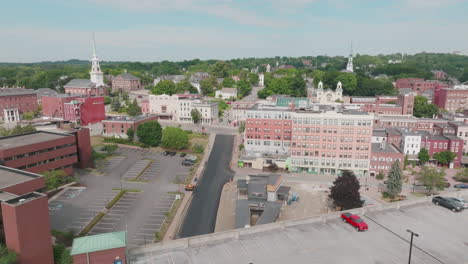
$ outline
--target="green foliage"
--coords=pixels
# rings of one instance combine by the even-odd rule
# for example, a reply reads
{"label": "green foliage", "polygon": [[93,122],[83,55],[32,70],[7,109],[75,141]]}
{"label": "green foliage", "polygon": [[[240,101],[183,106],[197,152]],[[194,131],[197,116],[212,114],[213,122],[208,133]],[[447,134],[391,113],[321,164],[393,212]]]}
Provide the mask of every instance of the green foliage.
{"label": "green foliage", "polygon": [[423,148],[422,148],[419,153],[418,156],[419,164],[422,165],[423,165],[429,161],[430,159],[429,153],[427,149]]}
{"label": "green foliage", "polygon": [[211,74],[216,77],[219,78],[224,78],[228,76],[228,73],[230,69],[230,66],[224,61],[217,61],[214,65],[211,71]]}
{"label": "green foliage", "polygon": [[118,149],[118,145],[113,144],[111,145],[104,145],[101,149],[102,151],[106,151],[108,155],[112,155],[114,151]]}
{"label": "green foliage", "polygon": [[69,254],[72,252],[68,249],[65,249],[60,257],[60,259],[55,263],[62,264],[73,264],[73,257]]}
{"label": "green foliage", "polygon": [[133,116],[141,115],[142,114],[140,106],[139,107],[135,98],[134,101],[128,106],[127,111],[128,115]]}
{"label": "green foliage", "polygon": [[406,168],[409,164],[409,160],[407,155],[405,155],[404,160],[404,169],[406,169]]}
{"label": "green foliage", "polygon": [[5,245],[1,244],[0,245],[0,264],[16,264],[18,260],[17,254],[14,252],[7,249]]}
{"label": "green foliage", "polygon": [[0,137],[7,136],[11,136],[26,133],[36,131],[35,127],[30,124],[29,124],[25,126],[17,125],[13,128],[11,129],[7,129],[3,127],[0,127]]}
{"label": "green foliage", "polygon": [[463,182],[467,183],[468,181],[468,168],[464,168],[464,169],[458,172],[457,173],[455,177],[454,178],[456,181]]}
{"label": "green foliage", "polygon": [[163,147],[168,148],[175,149],[179,150],[187,148],[189,143],[189,139],[186,132],[180,128],[176,127],[166,127],[163,129],[162,136],[162,140],[161,142]]}
{"label": "green foliage", "polygon": [[396,91],[391,81],[383,79],[371,79],[360,77],[358,77],[358,84],[356,89],[353,94],[353,95],[358,96],[365,96],[386,95],[395,95]]}
{"label": "green foliage", "polygon": [[139,125],[137,131],[137,135],[139,139],[140,142],[146,145],[153,147],[157,146],[160,144],[162,135],[162,129],[160,124],[156,121],[150,121]]}
{"label": "green foliage", "polygon": [[51,232],[54,237],[55,237],[56,241],[56,243],[63,244],[67,247],[72,246],[72,245],[74,238],[74,233],[71,231],[66,231],[52,230]]}
{"label": "green foliage", "polygon": [[433,155],[433,157],[438,163],[442,164],[447,165],[453,161],[457,155],[454,153],[450,151],[441,151],[443,152],[438,152]]}
{"label": "green foliage", "polygon": [[197,154],[200,154],[204,152],[204,148],[203,146],[199,144],[195,144],[193,147],[193,152]]}
{"label": "green foliage", "polygon": [[468,67],[466,68],[465,68],[464,72],[459,79],[459,81],[463,83],[468,81]]}
{"label": "green foliage", "polygon": [[252,90],[251,84],[245,79],[241,79],[241,80],[237,82],[236,86],[237,86],[238,93],[238,97],[241,98],[242,98],[248,95]]}
{"label": "green foliage", "polygon": [[376,179],[379,180],[383,180],[385,178],[385,174],[381,172],[380,172],[376,175]]}
{"label": "green foliage", "polygon": [[23,115],[23,119],[28,120],[32,120],[34,117],[34,113],[32,112],[24,112]]}
{"label": "green foliage", "polygon": [[427,192],[428,194],[432,194],[434,190],[438,190],[440,191],[444,189],[446,185],[445,177],[445,173],[443,170],[436,167],[430,166],[422,166],[417,179],[419,181],[427,188]]}
{"label": "green foliage", "polygon": [[[105,143],[112,143],[123,144],[133,146],[144,147],[144,144],[140,143],[141,142],[137,142],[129,141],[128,139],[113,137],[105,137],[104,140]],[[106,156],[104,158],[108,156],[106,154]]]}
{"label": "green foliage", "polygon": [[128,93],[124,93],[126,92],[122,93],[122,99],[125,101],[129,99],[129,97]]}
{"label": "green foliage", "polygon": [[355,75],[350,73],[342,73],[336,77],[334,81],[336,88],[336,84],[340,81],[341,81],[343,88],[343,93],[347,95],[351,95],[355,93],[355,91],[357,88],[357,79]]}
{"label": "green foliage", "polygon": [[303,76],[298,75],[294,76],[287,76],[279,78],[274,78],[270,75],[266,74],[265,77],[265,88],[258,92],[258,96],[263,99],[271,95],[277,94],[288,95],[295,97],[304,97],[307,95],[305,82],[302,77]]}
{"label": "green foliage", "polygon": [[200,81],[200,88],[203,95],[211,95],[214,93],[214,89],[217,85],[217,83],[216,78],[211,78],[204,79]]}
{"label": "green foliage", "polygon": [[223,88],[224,87],[227,87],[231,88],[235,87],[236,82],[230,77],[225,77],[222,83]]}
{"label": "green foliage", "polygon": [[157,85],[152,88],[151,92],[154,94],[159,95],[163,94],[172,95],[176,93],[176,85],[170,80],[161,80]]}
{"label": "green foliage", "polygon": [[197,110],[199,109],[194,108],[193,110],[192,108],[191,115],[192,119],[195,124],[198,124],[201,118],[201,113]]}
{"label": "green foliage", "polygon": [[353,172],[348,170],[344,170],[341,176],[338,176],[333,183],[333,185],[330,190],[330,194],[329,197],[333,200],[333,204],[343,210],[345,210],[362,207],[363,203],[361,199],[359,191],[360,187],[359,181],[355,176]]}
{"label": "green foliage", "polygon": [[213,102],[217,102],[218,104],[218,114],[220,118],[221,116],[222,118],[224,111],[228,109],[230,105],[225,102],[224,100],[220,99],[216,99],[214,100],[210,100]]}
{"label": "green foliage", "polygon": [[240,122],[239,127],[239,133],[243,133],[245,130],[245,122]]}
{"label": "green foliage", "polygon": [[45,179],[46,188],[49,190],[54,190],[58,188],[65,180],[66,182],[66,173],[62,170],[53,170],[49,171],[46,171],[42,173]]}
{"label": "green foliage", "polygon": [[182,80],[176,84],[176,92],[179,93],[183,93],[187,91],[190,93],[194,93],[194,94],[198,93],[197,89],[187,80]]}
{"label": "green foliage", "polygon": [[431,118],[438,113],[438,109],[436,105],[434,104],[430,104],[428,103],[428,99],[422,96],[415,96],[414,101],[414,116],[416,117],[420,117]]}
{"label": "green foliage", "polygon": [[131,127],[127,129],[127,134],[128,140],[129,142],[133,142],[135,133],[133,129]]}
{"label": "green foliage", "polygon": [[251,86],[252,85],[257,85],[259,82],[259,75],[255,73],[248,73],[247,75],[247,79]]}
{"label": "green foliage", "polygon": [[402,189],[402,172],[401,170],[399,161],[395,161],[392,166],[389,173],[387,183],[386,182],[387,192],[391,198],[393,198],[397,195],[401,193]]}
{"label": "green foliage", "polygon": [[121,109],[120,98],[118,97],[116,97],[112,99],[111,106],[111,110],[114,111],[119,111],[120,107]]}
{"label": "green foliage", "polygon": [[105,96],[104,99],[104,104],[106,105],[111,104],[112,100],[109,96]]}

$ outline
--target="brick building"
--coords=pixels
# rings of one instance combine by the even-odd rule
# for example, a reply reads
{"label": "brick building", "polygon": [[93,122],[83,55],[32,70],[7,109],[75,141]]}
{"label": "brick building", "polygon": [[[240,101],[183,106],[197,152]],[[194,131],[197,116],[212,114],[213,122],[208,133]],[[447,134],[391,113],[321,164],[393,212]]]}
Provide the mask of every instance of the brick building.
{"label": "brick building", "polygon": [[84,128],[68,133],[58,133],[39,131],[0,138],[0,163],[6,166],[35,173],[40,173],[51,170],[63,170],[69,175],[73,173],[73,166],[76,165],[81,168],[86,168],[92,166],[89,129]]}
{"label": "brick building", "polygon": [[450,87],[448,86],[450,85],[444,82],[431,80],[425,80],[421,78],[403,78],[397,80],[395,85],[397,89],[404,89],[409,88],[414,92],[415,92],[419,95],[420,95],[424,92],[430,90],[437,90]]}
{"label": "brick building", "polygon": [[455,130],[455,135],[463,140],[463,153],[468,153],[468,119],[466,119],[462,122],[449,122],[449,125],[453,127]]}
{"label": "brick building", "polygon": [[128,73],[123,73],[125,74],[121,74],[116,77],[112,79],[112,91],[117,92],[124,92],[129,93],[127,92],[138,90],[142,88],[140,78]]}
{"label": "brick building", "polygon": [[434,153],[445,151],[451,151],[457,155],[453,162],[453,167],[460,167],[463,154],[463,139],[453,135],[433,135],[426,132],[420,131],[421,136],[421,148],[424,148],[428,150],[430,156],[433,157]]}
{"label": "brick building", "polygon": [[370,168],[370,175],[374,176],[381,172],[385,175],[387,175],[395,161],[399,161],[401,167],[403,167],[404,154],[397,148],[393,144],[389,144],[385,142],[379,143],[372,143],[371,149]]}
{"label": "brick building", "polygon": [[18,88],[0,88],[0,120],[3,120],[5,122],[16,122],[22,120],[22,113],[34,111],[38,109],[37,95],[35,91],[30,89]]}
{"label": "brick building", "polygon": [[100,96],[94,97],[81,97],[64,104],[64,120],[73,122],[77,122],[79,121],[82,126],[86,126],[92,124],[99,123],[105,119],[105,112],[104,97]]}
{"label": "brick building", "polygon": [[453,88],[447,88],[436,90],[434,94],[434,103],[440,108],[442,108],[450,112],[462,111],[468,108],[468,85],[460,85]]}
{"label": "brick building", "polygon": [[100,264],[104,263],[117,264],[127,264],[126,253],[127,249],[126,232],[114,232],[110,233],[107,233],[96,235],[82,237],[74,239],[72,249],[70,254],[72,255],[74,264]]}
{"label": "brick building", "polygon": [[4,166],[0,166],[0,215],[1,219],[0,232],[0,241],[4,240],[7,248],[17,253],[18,257],[19,263],[41,263],[50,264],[54,263],[48,204],[47,196],[38,192],[45,188],[45,181],[43,177],[36,174],[10,168]]}
{"label": "brick building", "polygon": [[81,95],[90,96],[92,95],[103,96],[107,94],[107,86],[104,84],[100,86],[98,86],[90,80],[86,79],[74,79],[67,83],[64,87],[64,89],[66,94],[75,95]]}
{"label": "brick building", "polygon": [[53,118],[58,118],[62,119],[65,118],[65,108],[64,104],[68,103],[81,97],[79,95],[57,94],[55,95],[43,96],[41,97],[42,105],[42,114],[44,117]]}
{"label": "brick building", "polygon": [[388,115],[413,115],[414,99],[414,94],[401,94],[397,96],[387,96],[365,97],[351,97],[351,104],[357,104],[361,106],[360,109],[365,112],[372,113]]}
{"label": "brick building", "polygon": [[128,116],[124,116],[108,117],[107,119],[102,121],[103,127],[103,136],[108,137],[112,137],[127,138],[127,132],[130,127],[136,133],[139,125],[149,121],[154,121],[158,120],[158,115],[141,115],[139,116],[130,117]]}

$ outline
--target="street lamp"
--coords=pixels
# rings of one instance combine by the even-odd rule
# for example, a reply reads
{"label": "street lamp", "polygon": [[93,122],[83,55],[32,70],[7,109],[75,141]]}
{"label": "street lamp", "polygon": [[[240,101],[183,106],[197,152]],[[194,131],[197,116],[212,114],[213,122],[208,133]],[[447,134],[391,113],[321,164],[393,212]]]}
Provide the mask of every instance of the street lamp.
{"label": "street lamp", "polygon": [[405,230],[410,233],[411,233],[410,246],[409,255],[408,264],[411,264],[412,249],[413,241],[413,236],[419,237],[419,235],[410,230]]}

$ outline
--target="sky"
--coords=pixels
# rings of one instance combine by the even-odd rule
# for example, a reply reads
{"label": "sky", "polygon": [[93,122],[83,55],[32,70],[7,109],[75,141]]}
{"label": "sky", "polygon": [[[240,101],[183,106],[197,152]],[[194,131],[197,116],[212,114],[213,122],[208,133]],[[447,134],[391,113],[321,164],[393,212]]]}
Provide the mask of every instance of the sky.
{"label": "sky", "polygon": [[76,59],[90,59],[92,52],[92,31],[96,34],[97,55],[104,61],[138,61],[147,62],[167,60],[176,61],[194,59],[227,59],[252,57],[338,55],[349,55],[351,42],[355,53],[376,55],[399,52],[410,54],[421,52],[446,52],[459,51],[468,55],[468,0],[65,0],[15,0],[2,2],[0,20],[0,62],[31,62]]}

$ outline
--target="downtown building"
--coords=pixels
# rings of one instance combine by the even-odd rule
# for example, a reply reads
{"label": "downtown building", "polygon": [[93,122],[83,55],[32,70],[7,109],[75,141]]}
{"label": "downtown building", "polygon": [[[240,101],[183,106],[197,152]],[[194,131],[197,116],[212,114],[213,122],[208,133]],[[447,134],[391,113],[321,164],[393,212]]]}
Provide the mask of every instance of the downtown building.
{"label": "downtown building", "polygon": [[340,175],[343,170],[351,170],[358,176],[364,176],[368,174],[370,157],[373,120],[373,115],[363,112],[342,110],[336,107],[321,105],[316,105],[304,108],[268,106],[258,104],[247,111],[244,142],[246,154],[251,157],[274,156],[282,156],[287,170],[294,172],[306,172],[316,174],[323,174]]}
{"label": "downtown building", "polygon": [[19,122],[22,118],[22,114],[26,112],[30,112],[38,110],[38,106],[37,95],[35,91],[31,89],[17,88],[0,88],[0,121],[9,122]]}
{"label": "downtown building", "polygon": [[468,85],[459,85],[452,88],[446,88],[440,89],[435,91],[434,96],[434,103],[440,108],[442,108],[450,112],[465,111],[463,110],[468,109]]}
{"label": "downtown building", "polygon": [[109,137],[128,138],[127,132],[131,128],[134,132],[136,139],[136,133],[139,125],[151,121],[158,121],[158,115],[141,115],[139,116],[118,116],[108,117],[107,119],[102,121],[103,131],[102,135],[105,137]]}

